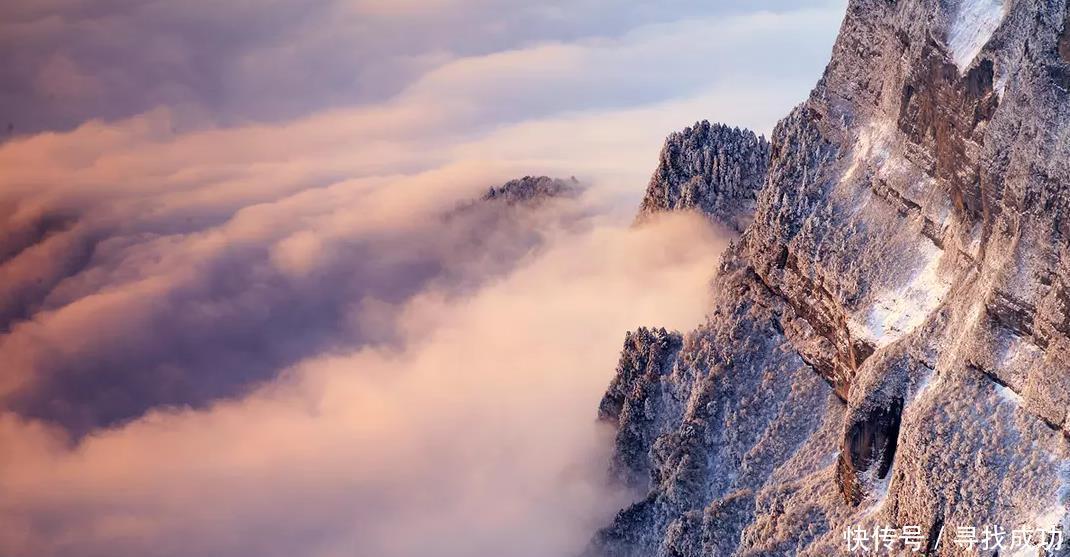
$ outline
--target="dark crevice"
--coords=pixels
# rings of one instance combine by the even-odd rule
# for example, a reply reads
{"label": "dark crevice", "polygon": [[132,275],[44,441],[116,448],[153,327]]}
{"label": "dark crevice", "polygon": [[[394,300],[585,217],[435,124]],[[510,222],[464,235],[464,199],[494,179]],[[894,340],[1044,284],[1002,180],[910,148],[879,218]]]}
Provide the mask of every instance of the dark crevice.
{"label": "dark crevice", "polygon": [[877,407],[868,414],[866,421],[857,423],[852,428],[849,438],[849,445],[852,452],[852,461],[858,465],[860,470],[866,470],[874,461],[879,459],[879,465],[877,474],[880,479],[884,479],[891,468],[897,446],[897,440],[900,427],[903,399],[896,399],[887,407]]}
{"label": "dark crevice", "polygon": [[[968,363],[966,367],[981,374],[991,381],[999,385],[1000,386],[1015,391],[1009,385],[1009,384],[996,375],[993,371],[985,369],[973,363]],[[1016,391],[1015,394],[1019,394]]]}
{"label": "dark crevice", "polygon": [[902,398],[896,398],[885,404],[874,404],[856,414],[845,435],[837,471],[840,488],[847,501],[855,506],[863,499],[865,494],[860,476],[875,465],[877,479],[885,479],[891,470],[897,448],[904,402]]}
{"label": "dark crevice", "polygon": [[940,541],[942,532],[944,525],[944,520],[942,515],[938,515],[930,528],[925,550],[923,555],[932,555],[937,548]]}

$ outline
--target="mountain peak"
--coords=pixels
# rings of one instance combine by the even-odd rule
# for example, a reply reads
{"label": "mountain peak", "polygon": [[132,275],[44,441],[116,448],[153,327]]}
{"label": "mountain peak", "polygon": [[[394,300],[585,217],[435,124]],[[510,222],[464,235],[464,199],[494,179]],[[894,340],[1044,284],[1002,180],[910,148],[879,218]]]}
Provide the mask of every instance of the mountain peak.
{"label": "mountain peak", "polygon": [[580,183],[574,176],[567,180],[551,178],[547,176],[526,176],[508,182],[501,186],[490,188],[480,199],[484,201],[499,201],[510,205],[529,202],[548,198],[573,196],[579,193]]}
{"label": "mountain peak", "polygon": [[[944,530],[986,526],[1070,530],[1070,139],[1070,11],[1063,2],[988,0],[851,0],[830,63],[809,99],[778,123],[771,144],[731,128],[701,124],[669,137],[642,212],[696,207],[715,217],[732,216],[755,190],[753,221],[726,254],[713,284],[715,303],[703,324],[676,341],[649,334],[630,335],[600,415],[618,428],[611,470],[628,484],[650,485],[643,499],[624,510],[594,538],[591,555],[622,557],[725,555],[841,555],[847,528],[914,527],[928,555],[965,555],[955,544],[933,545]],[[1014,553],[1050,554],[1035,543]],[[901,543],[887,554],[908,553]],[[768,168],[758,163],[766,147]]]}
{"label": "mountain peak", "polygon": [[713,220],[742,232],[754,211],[756,195],[764,182],[769,160],[769,144],[764,137],[756,135],[751,131],[704,120],[667,137],[659,158],[659,164],[651,179],[640,207],[638,221],[658,212],[682,210],[698,210]]}

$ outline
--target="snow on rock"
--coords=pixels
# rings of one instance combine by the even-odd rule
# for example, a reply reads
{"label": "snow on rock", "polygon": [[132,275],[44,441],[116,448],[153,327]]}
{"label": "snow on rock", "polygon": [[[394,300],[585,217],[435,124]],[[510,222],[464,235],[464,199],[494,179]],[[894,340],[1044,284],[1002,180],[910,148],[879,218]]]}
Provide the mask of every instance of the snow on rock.
{"label": "snow on rock", "polygon": [[852,333],[873,342],[878,348],[886,346],[913,330],[924,322],[943,300],[950,288],[950,282],[940,277],[938,271],[940,261],[943,251],[931,244],[925,244],[920,248],[922,262],[911,278],[898,288],[886,290],[878,294],[863,323],[856,320],[851,323]]}
{"label": "snow on rock", "polygon": [[703,121],[669,136],[661,152],[659,164],[652,177],[641,205],[638,220],[644,220],[654,213],[697,209],[711,219],[741,232],[749,221],[754,210],[757,193],[764,184],[770,157],[770,142],[748,130]]}
{"label": "snow on rock", "polygon": [[1064,532],[1067,528],[1067,521],[1068,517],[1067,504],[1070,503],[1070,460],[1065,460],[1060,464],[1059,480],[1060,480],[1056,503],[1040,516],[1037,521],[1037,526],[1043,528],[1063,527]]}
{"label": "snow on rock", "polygon": [[[1031,526],[1036,529],[1049,530],[1058,530],[1065,533],[1070,527],[1067,505],[1070,498],[1070,461],[1064,460],[1059,466],[1059,484],[1056,494],[1057,501],[1050,507],[1039,514]],[[1024,556],[1031,557],[1049,555],[1042,548],[1043,544],[1035,543],[1033,544],[1025,544],[1009,555],[1009,557]]]}
{"label": "snow on rock", "polygon": [[912,400],[916,401],[920,399],[933,388],[939,384],[940,379],[935,372],[928,372],[922,379],[915,388]]}
{"label": "snow on rock", "polygon": [[960,71],[964,70],[976,57],[987,43],[1004,18],[1005,8],[1002,0],[961,0],[950,27],[947,41],[953,60]]}
{"label": "snow on rock", "polygon": [[[1019,79],[1013,76],[1047,76],[1055,53],[1022,57],[1028,49],[1065,40],[1066,2],[1010,4],[1010,0],[852,0],[833,59],[810,98],[777,125],[753,221],[723,260],[713,284],[717,297],[704,324],[683,336],[670,373],[651,375],[628,393],[654,402],[648,414],[643,404],[618,426],[619,440],[642,432],[643,442],[616,442],[614,454],[639,454],[648,465],[638,472],[651,488],[597,535],[588,556],[655,557],[710,555],[840,555],[845,528],[879,524],[922,525],[926,535],[953,537],[957,526],[994,524],[1006,529],[1063,524],[1067,532],[1068,480],[1060,466],[1070,455],[1062,430],[1068,400],[1066,299],[1069,262],[1066,239],[1048,234],[1070,207],[1070,198],[1059,180],[1037,180],[1027,166],[1052,177],[1068,175],[1067,148],[1044,140],[1067,136],[1061,93],[1052,79]],[[977,66],[997,31],[1004,58],[978,72],[976,83],[945,75],[944,65]],[[991,111],[988,70],[998,91],[1030,102],[1007,102]],[[943,557],[975,553],[949,544],[934,553]],[[952,91],[981,84],[982,100]],[[947,40],[946,54],[927,48],[933,36]],[[976,178],[985,174],[998,189],[978,188]],[[1022,196],[1037,200],[1023,211]]]}
{"label": "snow on rock", "polygon": [[1011,403],[1015,405],[1021,405],[1023,398],[1011,389],[998,384],[994,387],[996,388],[996,393],[1002,401]]}
{"label": "snow on rock", "polygon": [[902,160],[891,159],[890,143],[895,133],[895,121],[882,119],[873,122],[861,129],[855,143],[850,164],[843,174],[840,180],[840,184],[852,184],[858,171],[866,162],[880,168],[893,165],[902,165]]}
{"label": "snow on rock", "polygon": [[994,89],[1000,101],[1002,102],[1004,96],[1010,79],[1010,74],[1002,70],[994,85]]}
{"label": "snow on rock", "polygon": [[997,367],[1002,370],[1012,370],[1022,367],[1028,367],[1034,365],[1038,359],[1043,358],[1044,352],[1033,343],[1026,340],[1016,335],[1011,335],[1006,344],[1006,348],[999,357]]}

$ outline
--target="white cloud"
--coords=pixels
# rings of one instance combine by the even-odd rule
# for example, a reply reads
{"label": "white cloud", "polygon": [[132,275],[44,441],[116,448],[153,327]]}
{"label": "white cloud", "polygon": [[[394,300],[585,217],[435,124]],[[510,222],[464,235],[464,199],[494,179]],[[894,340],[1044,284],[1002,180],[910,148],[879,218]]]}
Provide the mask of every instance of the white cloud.
{"label": "white cloud", "polygon": [[[685,86],[691,90],[731,77],[718,74],[724,67],[773,62],[776,71],[809,74],[826,59],[833,27],[842,13],[843,0],[771,1],[748,3],[679,0],[659,3],[558,0],[534,3],[515,0],[434,0],[390,3],[340,0],[237,2],[222,4],[200,0],[178,3],[120,0],[104,3],[79,0],[45,3],[17,0],[0,7],[0,100],[0,121],[13,123],[17,132],[71,128],[93,117],[117,120],[167,105],[179,113],[182,130],[212,122],[280,121],[327,108],[379,104],[405,90],[431,72],[502,53],[606,41],[610,49],[629,50],[620,42],[636,44],[634,69],[651,75],[602,80],[599,65],[582,66],[591,76],[581,83],[586,90],[542,97],[619,107],[673,97]],[[94,84],[77,96],[51,97],[33,84],[63,84],[89,80]],[[693,38],[665,57],[643,47],[670,43],[689,27]],[[628,68],[626,59],[610,62],[609,69]],[[508,85],[499,80],[485,83],[487,89]],[[782,15],[754,17],[761,9]],[[727,50],[724,38],[737,38]]]}
{"label": "white cloud", "polygon": [[[706,285],[723,242],[697,218],[677,217],[637,231],[627,227],[665,134],[705,117],[766,130],[809,90],[830,44],[839,8],[748,14],[728,3],[676,2],[672,8],[591,0],[569,4],[456,0],[426,3],[338,2],[205,5],[122,1],[99,5],[67,1],[5,4],[0,32],[59,60],[37,83],[69,97],[61,107],[14,82],[41,59],[27,50],[0,57],[0,99],[18,113],[42,116],[29,130],[79,125],[71,131],[28,134],[0,144],[0,351],[6,368],[0,379],[0,446],[0,553],[44,556],[390,556],[561,555],[578,546],[620,501],[598,486],[606,439],[591,422],[625,330],[650,323],[688,329],[704,314]],[[592,188],[580,199],[519,213],[470,208],[449,220],[441,215],[490,186],[523,174],[577,175]],[[382,90],[341,94],[355,80],[383,77]],[[116,65],[119,50],[132,58]]]}

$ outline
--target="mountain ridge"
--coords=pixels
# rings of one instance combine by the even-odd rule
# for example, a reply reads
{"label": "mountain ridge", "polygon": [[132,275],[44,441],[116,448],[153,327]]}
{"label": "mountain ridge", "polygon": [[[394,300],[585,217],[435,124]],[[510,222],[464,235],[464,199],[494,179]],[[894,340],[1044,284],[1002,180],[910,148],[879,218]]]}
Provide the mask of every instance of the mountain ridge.
{"label": "mountain ridge", "polygon": [[618,431],[612,470],[646,494],[595,536],[587,555],[637,556],[760,555],[826,555],[844,551],[843,533],[850,527],[918,527],[930,555],[971,555],[954,544],[935,545],[942,530],[989,525],[1069,529],[1070,487],[1067,410],[1070,405],[1070,180],[1069,8],[1062,2],[909,1],[851,0],[826,72],[808,99],[778,124],[771,141],[769,168],[756,199],[753,221],[725,255],[714,283],[716,302],[705,324],[671,341],[682,347],[666,362],[656,357],[666,336],[641,332],[628,337],[608,398],[622,411],[602,414]]}
{"label": "mountain ridge", "polygon": [[742,232],[755,208],[756,195],[764,181],[769,162],[769,144],[763,136],[759,136],[748,130],[703,120],[668,137],[660,154],[658,166],[652,177],[640,206],[637,222],[642,222],[655,213],[678,210],[696,210],[737,232]]}

